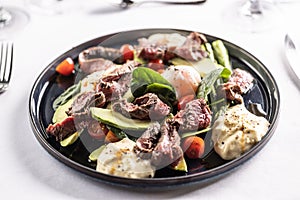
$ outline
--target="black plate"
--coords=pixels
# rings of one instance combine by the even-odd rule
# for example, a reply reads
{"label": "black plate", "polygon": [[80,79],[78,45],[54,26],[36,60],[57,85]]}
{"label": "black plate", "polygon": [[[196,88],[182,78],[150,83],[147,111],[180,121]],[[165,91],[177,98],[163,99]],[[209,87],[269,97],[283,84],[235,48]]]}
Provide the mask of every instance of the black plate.
{"label": "black plate", "polygon": [[[242,156],[231,161],[222,160],[212,149],[201,162],[195,161],[188,161],[189,173],[181,173],[166,169],[158,170],[154,178],[133,179],[118,177],[100,173],[95,170],[95,163],[88,161],[88,157],[91,151],[95,148],[95,144],[91,141],[90,146],[85,142],[83,137],[72,145],[64,148],[57,142],[53,138],[49,138],[45,131],[46,128],[51,121],[53,113],[52,104],[55,98],[74,82],[75,77],[70,77],[64,78],[58,75],[55,71],[55,66],[67,57],[71,57],[77,61],[78,54],[83,50],[99,44],[103,45],[116,47],[126,43],[132,43],[136,42],[137,38],[146,37],[155,33],[179,33],[183,35],[188,35],[191,31],[184,30],[164,29],[142,29],[113,34],[97,38],[79,45],[60,56],[45,68],[34,83],[30,96],[29,103],[29,110],[31,123],[33,131],[37,139],[40,143],[50,154],[70,167],[105,182],[126,186],[157,188],[162,188],[174,186],[190,185],[192,183],[203,183],[220,177],[243,163],[253,156],[262,149],[272,136],[275,130],[278,119],[280,102],[278,87],[273,77],[266,67],[257,59],[252,55],[243,49],[227,41],[223,41],[229,52],[233,67],[237,67],[248,70],[255,78],[256,82],[255,87],[244,98],[246,103],[250,100],[253,102],[261,104],[267,113],[267,118],[271,125],[267,133],[262,140]],[[205,34],[209,42],[220,38]]]}

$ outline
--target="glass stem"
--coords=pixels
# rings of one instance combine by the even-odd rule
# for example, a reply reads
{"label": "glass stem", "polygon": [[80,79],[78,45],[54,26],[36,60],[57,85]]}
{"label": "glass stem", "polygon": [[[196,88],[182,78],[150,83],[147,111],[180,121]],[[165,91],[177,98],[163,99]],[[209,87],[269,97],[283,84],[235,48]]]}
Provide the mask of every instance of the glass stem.
{"label": "glass stem", "polygon": [[252,17],[259,15],[263,14],[262,13],[262,11],[261,7],[260,0],[248,0],[244,5],[242,11],[244,15]]}
{"label": "glass stem", "polygon": [[10,23],[10,22],[12,18],[11,14],[5,9],[4,8],[1,4],[0,6],[0,28],[5,26]]}

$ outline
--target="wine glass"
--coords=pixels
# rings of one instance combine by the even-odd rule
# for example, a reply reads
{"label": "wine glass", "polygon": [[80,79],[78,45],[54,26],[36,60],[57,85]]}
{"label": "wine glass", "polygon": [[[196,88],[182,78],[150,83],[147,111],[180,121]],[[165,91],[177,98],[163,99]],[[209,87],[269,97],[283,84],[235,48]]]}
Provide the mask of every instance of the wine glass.
{"label": "wine glass", "polygon": [[229,9],[225,13],[225,19],[232,25],[236,28],[243,31],[250,32],[260,32],[268,30],[274,28],[280,24],[282,19],[279,10],[276,6],[274,2],[270,0],[246,0],[242,1],[235,2],[232,6],[231,4]]}
{"label": "wine glass", "polygon": [[0,0],[0,39],[5,39],[17,33],[24,28],[28,23],[30,18],[28,13],[20,8],[13,6],[4,6]]}

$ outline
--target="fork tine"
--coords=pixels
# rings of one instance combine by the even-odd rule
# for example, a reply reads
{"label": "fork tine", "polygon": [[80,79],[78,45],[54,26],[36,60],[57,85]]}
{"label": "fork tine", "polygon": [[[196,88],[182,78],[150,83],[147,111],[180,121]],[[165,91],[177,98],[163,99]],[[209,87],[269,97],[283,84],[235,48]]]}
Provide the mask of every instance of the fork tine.
{"label": "fork tine", "polygon": [[13,58],[13,43],[11,42],[1,42],[1,44],[0,51],[1,49],[0,58],[0,93],[4,92],[7,88],[10,81],[11,76],[12,72]]}
{"label": "fork tine", "polygon": [[[7,81],[8,83],[10,80],[12,71],[13,59],[13,43],[10,43],[10,49],[8,49],[9,47],[8,48],[9,44],[7,47],[7,49],[8,51],[6,52],[10,52],[9,68],[8,74]],[[6,59],[8,56],[7,54]]]}
{"label": "fork tine", "polygon": [[0,74],[1,74],[3,69],[2,68],[3,54],[3,42],[1,42],[1,48],[0,61]]}
{"label": "fork tine", "polygon": [[4,60],[4,42],[1,42],[1,47],[0,62],[0,82],[3,82],[3,76],[5,71]]}

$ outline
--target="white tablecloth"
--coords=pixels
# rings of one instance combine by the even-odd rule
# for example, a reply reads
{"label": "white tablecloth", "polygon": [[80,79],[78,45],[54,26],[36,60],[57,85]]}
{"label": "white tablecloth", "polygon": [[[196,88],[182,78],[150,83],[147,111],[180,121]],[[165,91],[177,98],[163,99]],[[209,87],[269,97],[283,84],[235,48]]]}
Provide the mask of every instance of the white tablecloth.
{"label": "white tablecloth", "polygon": [[[300,97],[299,90],[289,76],[286,66],[283,45],[284,36],[286,32],[296,30],[296,19],[300,17],[299,9],[300,3],[280,5],[280,11],[284,22],[275,28],[261,33],[248,33],[234,29],[223,17],[224,10],[232,12],[228,6],[232,1],[208,0],[206,4],[198,6],[179,6],[145,5],[119,12],[104,12],[105,3],[100,0],[98,4],[91,0],[77,1],[80,6],[72,6],[60,15],[45,15],[35,12],[31,12],[30,22],[24,31],[18,32],[13,39],[15,46],[15,58],[11,84],[8,91],[0,95],[0,108],[1,138],[0,153],[1,157],[0,172],[0,189],[1,199],[93,199],[163,199],[167,198],[188,199],[295,199],[300,199],[300,163],[299,159],[300,151],[300,127],[299,118],[300,108],[299,103]],[[158,192],[134,191],[129,189],[117,187],[97,181],[66,166],[48,154],[37,141],[30,126],[28,108],[29,94],[36,78],[50,62],[61,54],[73,47],[93,38],[119,31],[141,28],[175,28],[199,31],[220,37],[236,44],[249,51],[266,65],[274,76],[280,89],[281,99],[281,109],[279,123],[274,135],[266,146],[255,156],[231,174],[213,183],[203,187],[194,187]],[[27,9],[20,0],[8,0],[5,4],[13,4]]]}

